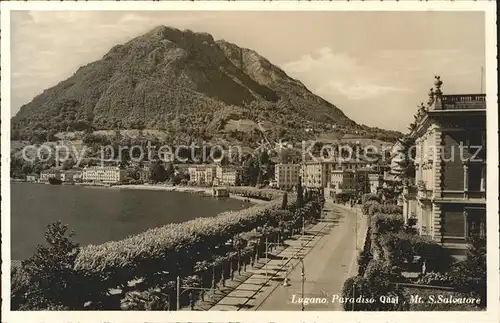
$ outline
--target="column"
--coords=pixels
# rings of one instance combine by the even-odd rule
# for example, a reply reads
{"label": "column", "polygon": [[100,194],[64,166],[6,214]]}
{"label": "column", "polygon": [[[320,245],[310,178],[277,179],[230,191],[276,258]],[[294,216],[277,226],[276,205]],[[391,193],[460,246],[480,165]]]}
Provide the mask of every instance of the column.
{"label": "column", "polygon": [[464,184],[464,198],[468,198],[468,166],[465,161],[463,164],[464,173],[463,177],[464,176],[463,180]]}
{"label": "column", "polygon": [[469,217],[468,213],[466,209],[465,208],[463,212],[464,218],[464,225],[465,239],[468,239],[470,235],[470,231],[472,228],[469,221],[471,220]]}
{"label": "column", "polygon": [[442,180],[441,176],[442,164],[441,159],[443,147],[442,133],[440,129],[436,128],[434,132],[434,141],[435,153],[434,151],[435,156],[434,161],[432,165],[433,169],[433,175],[434,177],[432,191],[433,189],[433,197],[441,197],[442,191],[442,186],[441,184]]}
{"label": "column", "polygon": [[433,241],[443,242],[444,230],[444,228],[443,223],[444,225],[443,218],[444,216],[440,204],[433,203],[432,206],[432,221],[433,229],[431,233]]}

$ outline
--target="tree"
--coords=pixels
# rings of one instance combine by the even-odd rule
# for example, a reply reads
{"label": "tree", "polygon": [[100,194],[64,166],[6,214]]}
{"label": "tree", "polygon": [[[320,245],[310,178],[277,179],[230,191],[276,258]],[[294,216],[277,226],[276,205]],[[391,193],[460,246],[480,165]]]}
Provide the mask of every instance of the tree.
{"label": "tree", "polygon": [[166,171],[164,165],[160,162],[162,161],[157,161],[151,166],[150,171],[150,177],[152,181],[156,183],[160,182],[164,182],[167,178]]}
{"label": "tree", "polygon": [[255,163],[255,162],[252,156],[251,155],[247,157],[247,159],[243,162],[242,171],[242,177],[241,181],[244,186],[253,186],[257,183],[257,179],[259,170]]}
{"label": "tree", "polygon": [[65,161],[64,161],[62,166],[64,170],[68,170],[74,167],[75,163],[74,160],[70,159],[69,159]]}
{"label": "tree", "polygon": [[409,181],[415,177],[415,165],[414,163],[416,155],[415,143],[415,139],[410,136],[406,136],[398,140],[402,146],[400,153],[401,159],[397,163],[401,170],[401,176],[403,180]]}
{"label": "tree", "polygon": [[474,234],[469,241],[470,243],[467,250],[465,260],[457,265],[453,272],[455,284],[467,290],[477,297],[481,300],[480,307],[486,307],[486,276],[487,272],[486,253],[486,238]]}
{"label": "tree", "polygon": [[166,168],[165,171],[166,179],[171,179],[173,176],[175,172],[175,169],[172,163],[168,163]]}
{"label": "tree", "polygon": [[73,269],[79,249],[79,245],[72,240],[74,233],[68,231],[68,227],[59,221],[47,226],[45,237],[48,246],[38,245],[35,253],[27,260],[22,261],[22,266],[29,276],[31,281],[27,298],[28,302],[27,307],[33,309],[41,309],[53,306],[66,306],[71,309],[78,309],[83,307],[84,300],[78,299],[77,295],[81,295],[81,290],[82,284],[78,282],[78,277]]}
{"label": "tree", "polygon": [[31,164],[25,163],[27,164],[22,165],[22,173],[26,175],[27,175],[33,172],[33,168]]}
{"label": "tree", "polygon": [[303,189],[301,181],[301,177],[299,177],[297,188],[297,197],[296,204],[297,208],[303,207],[304,203]]}
{"label": "tree", "polygon": [[281,209],[284,210],[286,210],[288,205],[288,201],[287,194],[286,191],[283,195],[282,205]]}

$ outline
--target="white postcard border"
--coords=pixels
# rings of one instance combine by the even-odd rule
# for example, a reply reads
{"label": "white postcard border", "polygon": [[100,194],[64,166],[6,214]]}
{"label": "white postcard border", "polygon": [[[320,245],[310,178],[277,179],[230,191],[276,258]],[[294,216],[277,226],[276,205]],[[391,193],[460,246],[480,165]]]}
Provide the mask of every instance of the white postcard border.
{"label": "white postcard border", "polygon": [[[1,168],[1,187],[2,269],[2,322],[93,322],[219,322],[223,321],[254,322],[282,321],[287,322],[329,322],[334,320],[344,322],[395,322],[431,320],[435,322],[498,322],[500,317],[498,310],[500,301],[499,264],[499,238],[494,233],[499,231],[498,212],[498,124],[496,40],[496,3],[492,1],[363,1],[321,1],[313,2],[279,1],[268,2],[256,1],[238,1],[234,2],[218,1],[162,1],[158,2],[146,1],[117,1],[61,2],[31,1],[27,2],[1,2],[1,121]],[[214,312],[186,311],[174,312],[104,311],[76,311],[54,312],[49,311],[35,312],[10,311],[10,172],[9,167],[10,157],[10,122],[5,121],[10,119],[10,13],[14,10],[40,10],[44,11],[59,10],[125,10],[232,11],[239,10],[268,11],[278,10],[287,11],[301,10],[308,11],[326,10],[345,11],[421,11],[427,10],[446,11],[485,11],[486,66],[487,120],[487,170],[488,174],[487,183],[487,204],[488,256],[488,310],[483,312],[400,312],[321,312],[315,311],[297,312],[265,311]]]}

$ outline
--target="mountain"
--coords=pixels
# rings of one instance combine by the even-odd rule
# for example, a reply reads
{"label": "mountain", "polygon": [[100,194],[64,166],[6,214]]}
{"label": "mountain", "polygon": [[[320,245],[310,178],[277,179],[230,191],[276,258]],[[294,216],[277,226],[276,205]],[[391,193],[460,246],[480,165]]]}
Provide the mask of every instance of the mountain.
{"label": "mountain", "polygon": [[79,68],[73,76],[46,90],[20,109],[16,116],[12,118],[13,138],[28,139],[32,136],[59,132],[122,129],[152,129],[161,131],[170,139],[189,141],[201,137],[205,139],[224,138],[230,141],[252,142],[263,128],[271,138],[311,139],[315,133],[333,132],[342,135],[350,133],[373,138],[380,136],[389,139],[397,137],[399,133],[358,125],[335,106],[309,91],[301,82],[290,77],[282,70],[254,51],[222,40],[215,41],[210,34],[160,26],[124,44],[115,46],[100,60]]}

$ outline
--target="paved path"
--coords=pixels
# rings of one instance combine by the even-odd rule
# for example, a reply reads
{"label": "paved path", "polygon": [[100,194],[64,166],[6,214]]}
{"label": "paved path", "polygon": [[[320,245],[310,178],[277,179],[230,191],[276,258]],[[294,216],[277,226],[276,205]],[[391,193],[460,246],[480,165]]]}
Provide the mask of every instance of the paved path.
{"label": "paved path", "polygon": [[[328,202],[326,206],[330,211],[330,218],[338,220],[338,225],[324,237],[318,243],[304,259],[305,269],[304,298],[326,298],[326,304],[313,303],[304,306],[306,311],[343,310],[339,302],[332,302],[332,298],[336,294],[340,296],[343,284],[347,278],[356,274],[357,270],[356,230],[358,234],[358,247],[362,247],[366,231],[366,223],[361,216],[357,219],[355,211]],[[271,294],[256,302],[263,302],[254,309],[263,310],[301,310],[301,305],[297,298],[301,298],[301,267],[300,265],[289,274],[291,286],[285,287],[281,285],[277,286]],[[297,302],[291,302],[294,297]]]}
{"label": "paved path", "polygon": [[[249,278],[210,309],[214,311],[247,310],[300,310],[300,304],[290,304],[291,296],[295,293],[300,297],[300,261],[296,258],[304,258],[307,281],[305,285],[306,297],[311,293],[320,293],[325,289],[325,293],[342,287],[343,282],[347,276],[347,272],[351,271],[351,275],[355,274],[356,267],[353,261],[356,257],[354,236],[356,222],[354,214],[344,208],[339,207],[327,202],[324,209],[328,211],[324,221],[319,222],[306,231],[306,235],[285,241],[290,246],[278,254],[270,256],[267,266],[257,269],[248,269],[253,274]],[[293,286],[285,287],[281,285],[287,272]],[[322,285],[329,280],[326,289]],[[338,265],[340,258],[342,265]],[[339,269],[344,272],[339,274]]]}

